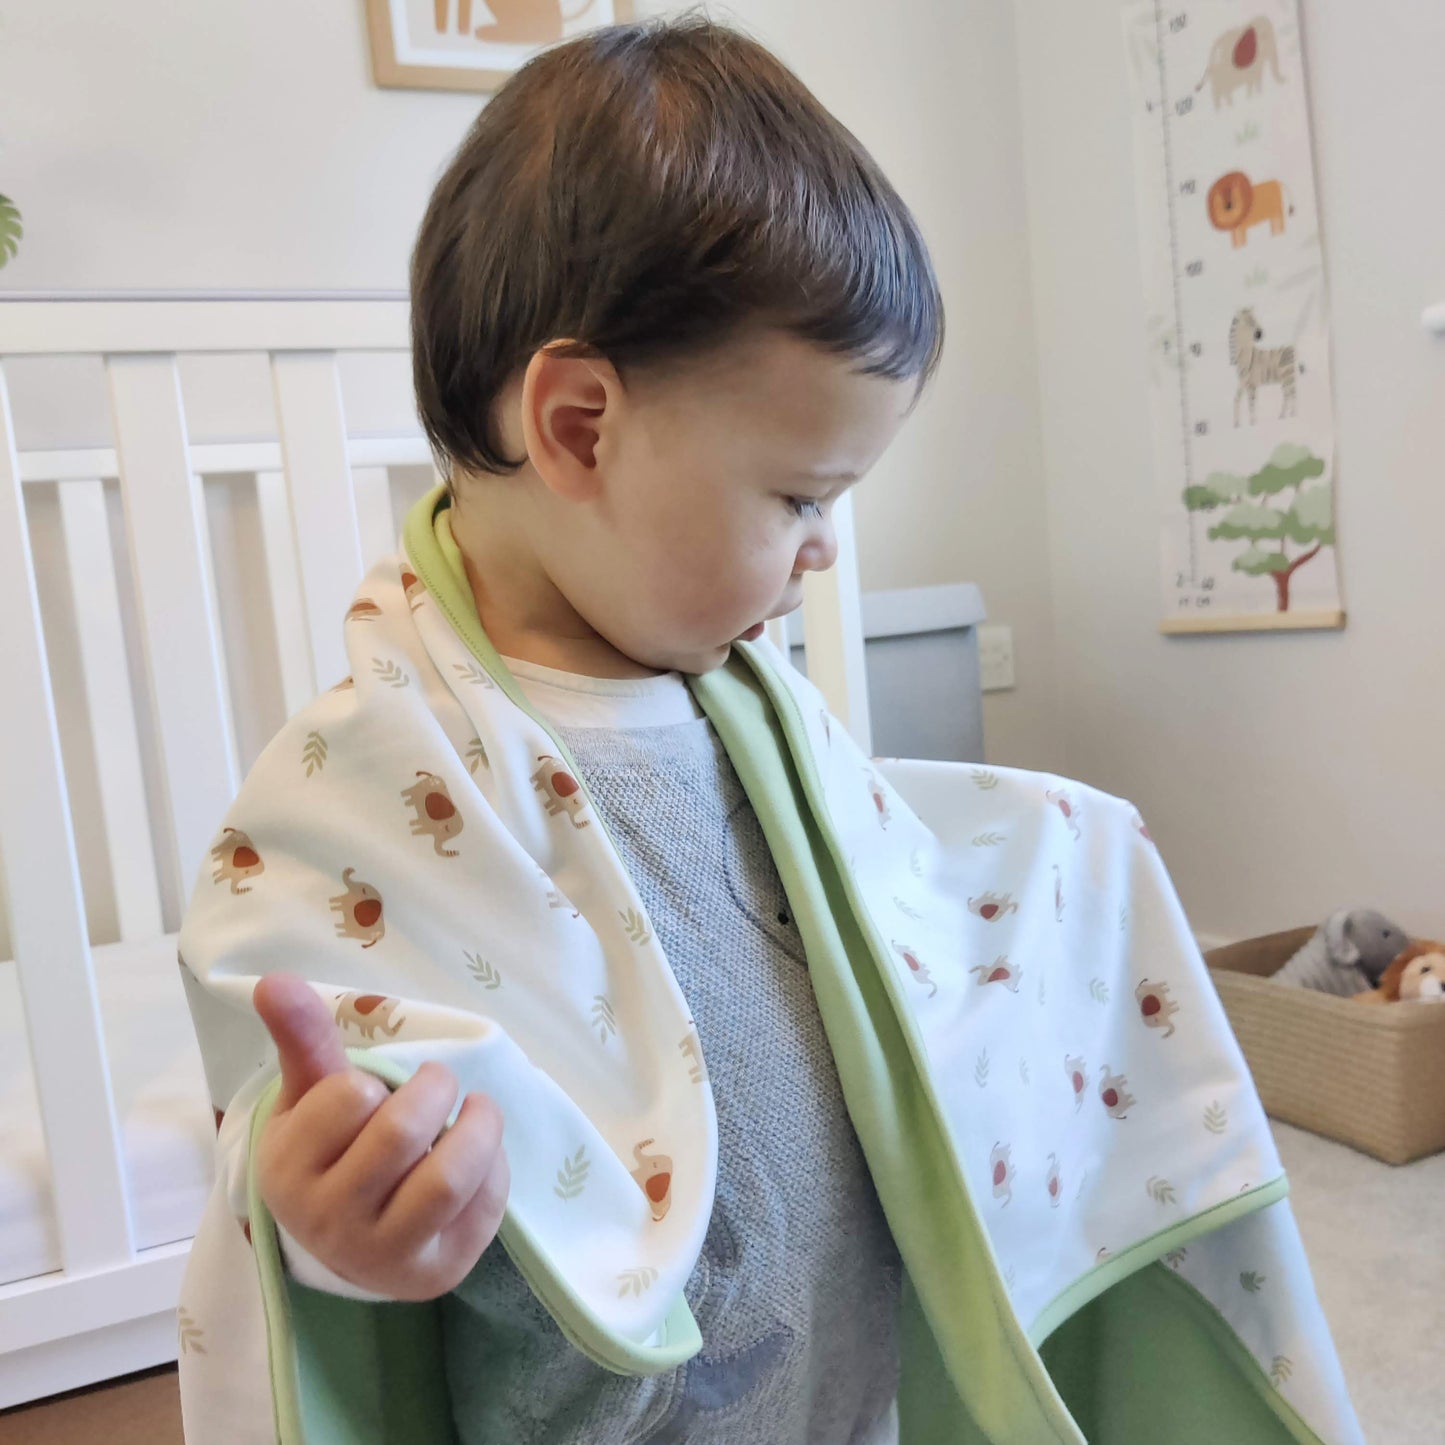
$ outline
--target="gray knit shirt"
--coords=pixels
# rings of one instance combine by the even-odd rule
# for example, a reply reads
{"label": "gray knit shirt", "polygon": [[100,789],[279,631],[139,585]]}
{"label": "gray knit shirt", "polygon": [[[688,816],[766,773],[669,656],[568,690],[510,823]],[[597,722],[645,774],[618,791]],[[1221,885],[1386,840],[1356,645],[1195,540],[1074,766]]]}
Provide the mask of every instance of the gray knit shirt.
{"label": "gray knit shirt", "polygon": [[704,1338],[701,1353],[675,1371],[645,1379],[612,1375],[570,1345],[501,1249],[493,1247],[445,1305],[446,1364],[456,1424],[463,1445],[675,1445],[871,1445],[894,1438],[891,1407],[897,1388],[897,1316],[901,1266],[844,1103],[810,982],[801,940],[757,818],[709,723],[702,719],[658,726],[560,728],[648,910],[699,1031],[718,1114],[719,1154],[715,1204],[701,1256],[684,1292]]}

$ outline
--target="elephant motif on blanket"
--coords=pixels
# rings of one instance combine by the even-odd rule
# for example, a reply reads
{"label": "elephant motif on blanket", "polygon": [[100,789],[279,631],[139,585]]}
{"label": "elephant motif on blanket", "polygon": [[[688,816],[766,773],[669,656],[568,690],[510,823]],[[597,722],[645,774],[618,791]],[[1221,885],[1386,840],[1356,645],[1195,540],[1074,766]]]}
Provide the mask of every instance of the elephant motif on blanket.
{"label": "elephant motif on blanket", "polygon": [[394,1017],[401,1005],[399,999],[382,995],[348,992],[337,998],[334,1019],[341,1028],[354,1027],[364,1038],[373,1039],[378,1029],[387,1036],[394,1037],[400,1030],[403,1020]]}
{"label": "elephant motif on blanket", "polygon": [[362,940],[365,948],[371,947],[385,935],[384,909],[380,893],[372,884],[354,879],[356,869],[348,866],[341,875],[346,891],[331,898],[329,902],[331,909],[337,913],[336,927],[338,936]]}
{"label": "elephant motif on blanket", "polygon": [[228,882],[232,895],[246,894],[252,890],[248,881],[264,872],[265,864],[248,835],[241,830],[226,827],[221,840],[211,849],[211,856],[216,866],[212,881],[217,883]]}
{"label": "elephant motif on blanket", "polygon": [[452,800],[444,780],[428,771],[418,770],[415,776],[420,780],[402,791],[401,796],[416,812],[410,823],[411,834],[429,836],[433,842],[436,854],[445,857],[459,857],[458,849],[443,846],[444,842],[457,836],[463,828],[462,817]]}
{"label": "elephant motif on blanket", "polygon": [[567,771],[559,759],[549,755],[539,755],[538,760],[540,765],[531,776],[534,788],[542,795],[548,815],[566,814],[574,827],[579,829],[588,826],[589,820],[580,816],[587,806],[587,800],[577,779]]}
{"label": "elephant motif on blanket", "polygon": [[673,1161],[670,1156],[648,1152],[655,1141],[649,1137],[634,1146],[634,1155],[637,1166],[632,1172],[632,1176],[647,1197],[654,1221],[659,1221],[665,1217],[671,1206],[671,1185],[673,1174]]}

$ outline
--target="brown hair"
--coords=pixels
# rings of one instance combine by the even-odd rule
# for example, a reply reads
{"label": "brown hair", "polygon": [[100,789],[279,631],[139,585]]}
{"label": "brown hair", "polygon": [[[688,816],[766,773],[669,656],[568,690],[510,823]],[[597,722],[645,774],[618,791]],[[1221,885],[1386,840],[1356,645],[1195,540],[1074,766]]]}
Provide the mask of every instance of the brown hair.
{"label": "brown hair", "polygon": [[926,247],[910,212],[866,151],[785,66],[757,42],[700,16],[598,29],[540,54],[509,79],[481,112],[431,196],[411,259],[413,372],[419,415],[450,487],[455,470],[513,472],[525,461],[504,456],[493,410],[501,389],[539,347],[564,338],[561,354],[605,356],[624,376],[628,368],[699,353],[754,323],[774,326],[859,362],[862,371],[924,383],[936,365],[943,338],[943,304]]}

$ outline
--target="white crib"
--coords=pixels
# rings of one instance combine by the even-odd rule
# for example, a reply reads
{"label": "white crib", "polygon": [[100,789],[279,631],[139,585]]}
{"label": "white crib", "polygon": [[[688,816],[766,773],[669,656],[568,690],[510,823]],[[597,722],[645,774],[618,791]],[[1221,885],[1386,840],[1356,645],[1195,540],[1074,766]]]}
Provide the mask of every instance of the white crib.
{"label": "white crib", "polygon": [[[404,363],[409,322],[404,295],[0,295],[0,884],[0,1026],[0,1408],[176,1358],[176,1293],[210,1174],[211,1113],[175,964],[175,931],[186,896],[248,760],[237,741],[237,663],[226,647],[228,608],[269,615],[275,684],[286,714],[347,672],[340,622],[366,563],[395,548],[405,489],[432,485],[431,456],[408,400],[409,426],[377,436],[347,425],[340,374],[349,357],[383,352]],[[840,566],[807,586],[804,617],[809,671],[866,749],[870,736],[851,512],[839,507]],[[39,357],[80,357],[103,369],[111,444],[23,449],[26,417],[13,418],[4,362],[18,370]],[[188,429],[181,379],[191,358],[244,353],[269,368],[275,424],[262,440],[197,440]],[[224,476],[245,486],[258,523],[264,597],[223,595],[208,520],[206,480]],[[57,516],[71,625],[42,609],[33,539],[39,499]],[[92,943],[78,836],[109,876],[115,937]],[[73,709],[56,712],[57,657],[62,645],[71,662]],[[123,514],[124,542],[113,542],[113,511]],[[298,555],[295,535],[324,540]]]}

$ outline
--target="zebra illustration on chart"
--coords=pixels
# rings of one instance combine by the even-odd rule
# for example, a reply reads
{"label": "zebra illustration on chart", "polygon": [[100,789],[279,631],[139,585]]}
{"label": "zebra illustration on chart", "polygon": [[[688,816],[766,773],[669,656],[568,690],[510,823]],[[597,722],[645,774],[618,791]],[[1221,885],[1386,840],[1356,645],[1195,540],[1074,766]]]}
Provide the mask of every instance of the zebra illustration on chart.
{"label": "zebra illustration on chart", "polygon": [[1229,359],[1239,378],[1234,401],[1234,426],[1239,426],[1240,401],[1247,393],[1250,425],[1256,421],[1256,392],[1262,386],[1279,385],[1282,393],[1280,418],[1296,414],[1296,380],[1299,369],[1294,346],[1290,344],[1269,348],[1258,345],[1264,334],[1251,308],[1245,307],[1235,313],[1229,332]]}

